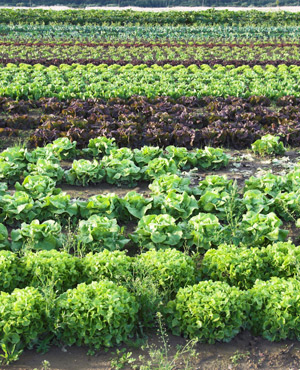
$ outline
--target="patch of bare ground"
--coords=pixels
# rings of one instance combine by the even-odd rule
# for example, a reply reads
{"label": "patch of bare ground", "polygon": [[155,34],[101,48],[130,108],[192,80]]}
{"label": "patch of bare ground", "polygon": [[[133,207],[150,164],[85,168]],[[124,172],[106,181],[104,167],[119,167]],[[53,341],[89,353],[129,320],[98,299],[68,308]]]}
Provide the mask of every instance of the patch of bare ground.
{"label": "patch of bare ground", "polygon": [[[192,357],[189,353],[178,359],[172,370],[183,370],[188,356],[192,370],[251,370],[256,369],[269,370],[273,369],[288,370],[298,370],[300,367],[300,342],[289,340],[273,343],[259,337],[252,336],[247,330],[237,335],[230,343],[202,344],[195,345],[195,353]],[[144,356],[144,363],[150,360],[149,351],[149,347],[163,351],[161,339],[157,334],[149,334],[147,349],[137,348],[128,346],[124,347],[113,348],[106,352],[103,350],[97,352],[92,356],[87,356],[87,348],[83,347],[74,347],[65,348],[53,347],[45,354],[38,354],[34,351],[26,350],[18,361],[9,366],[0,367],[3,370],[26,370],[41,369],[41,365],[44,360],[49,361],[51,370],[114,370],[110,362],[116,358],[116,350],[124,349],[124,353],[131,353],[130,358],[137,360],[133,363],[139,368],[143,363],[139,360],[139,356]],[[169,335],[168,340],[170,347],[169,358],[170,362],[178,350],[179,346],[184,346],[187,342],[185,338]],[[125,364],[123,370],[129,370],[133,369],[133,365]],[[153,370],[158,369],[153,361],[152,366]]]}

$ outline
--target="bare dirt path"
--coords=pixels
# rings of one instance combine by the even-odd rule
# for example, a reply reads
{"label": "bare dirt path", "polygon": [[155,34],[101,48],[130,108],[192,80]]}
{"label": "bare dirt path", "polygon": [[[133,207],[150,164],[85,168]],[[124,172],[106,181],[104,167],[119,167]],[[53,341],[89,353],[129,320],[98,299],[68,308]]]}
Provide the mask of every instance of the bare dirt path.
{"label": "bare dirt path", "polygon": [[[249,332],[245,331],[237,336],[229,343],[203,344],[195,345],[196,353],[194,357],[190,357],[191,365],[194,370],[251,370],[255,369],[268,370],[276,369],[285,370],[298,370],[300,367],[300,342],[287,340],[275,344],[261,338],[252,336]],[[19,361],[9,366],[0,367],[3,370],[26,370],[41,369],[43,360],[47,360],[50,364],[50,370],[115,370],[111,365],[111,360],[117,358],[116,351],[117,347],[107,352],[103,351],[99,351],[93,356],[87,356],[87,348],[81,347],[82,348],[75,347],[65,348],[53,347],[45,354],[38,354],[34,351],[25,351]],[[128,352],[132,353],[131,358],[137,360],[132,364],[141,365],[138,359],[141,354],[145,356],[144,364],[149,359],[147,350],[143,351],[141,348],[119,347],[118,349],[124,348]],[[186,339],[170,335],[169,339],[171,359],[178,347],[186,345]],[[148,337],[148,344],[154,348],[162,348],[160,340],[158,336],[154,334]],[[181,358],[173,369],[178,370],[184,369],[184,358]],[[123,366],[123,370],[129,370],[133,369],[132,365],[128,365]],[[152,368],[156,369],[154,362],[152,362]]]}

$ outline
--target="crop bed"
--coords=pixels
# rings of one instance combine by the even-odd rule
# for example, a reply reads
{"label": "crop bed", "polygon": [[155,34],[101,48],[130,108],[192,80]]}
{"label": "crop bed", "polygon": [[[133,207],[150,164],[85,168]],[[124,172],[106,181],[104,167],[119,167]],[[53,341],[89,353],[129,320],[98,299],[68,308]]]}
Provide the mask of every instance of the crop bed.
{"label": "crop bed", "polygon": [[84,43],[75,44],[63,43],[58,44],[50,43],[41,43],[31,44],[19,42],[15,44],[11,43],[4,43],[1,45],[0,60],[0,64],[16,63],[39,64],[48,65],[72,64],[76,63],[83,64],[118,64],[125,65],[129,63],[134,65],[143,64],[151,65],[155,64],[162,65],[166,64],[187,66],[194,64],[199,65],[203,64],[216,65],[214,64],[241,66],[242,65],[279,65],[283,63],[290,65],[299,65],[299,55],[300,57],[299,45],[295,44],[269,44],[256,45],[234,44],[230,45],[206,44],[183,45],[168,43],[145,43],[134,45],[118,43],[105,43],[101,45]]}
{"label": "crop bed", "polygon": [[[152,13],[112,11],[69,11],[61,12],[0,10],[0,234],[0,355],[4,366],[16,361],[10,368],[32,368],[33,349],[45,353],[50,350],[56,368],[77,369],[87,368],[76,355],[85,348],[91,354],[101,354],[95,368],[130,369],[167,369],[234,368],[295,369],[300,367],[299,343],[300,249],[300,84],[299,13],[230,12],[226,11]],[[291,340],[277,357],[259,352],[260,348],[281,348],[269,343]],[[219,363],[218,350],[223,351],[221,342],[232,342],[231,354]],[[75,355],[65,366],[54,346]],[[115,357],[108,359],[100,352],[105,348],[113,348]],[[124,349],[148,342],[148,347],[128,352]],[[213,348],[216,352],[209,361],[202,356]],[[242,353],[232,352],[232,348],[240,348]],[[152,332],[159,330],[158,340]]]}
{"label": "crop bed", "polygon": [[51,42],[55,41],[60,42],[71,42],[75,43],[84,42],[121,42],[126,43],[130,42],[153,41],[168,42],[168,41],[185,43],[190,42],[205,42],[222,43],[227,42],[257,44],[264,42],[293,42],[298,43],[300,30],[298,26],[278,25],[271,27],[255,26],[251,25],[243,26],[228,25],[202,26],[146,26],[142,25],[136,26],[129,25],[125,26],[115,25],[116,26],[98,25],[89,25],[81,26],[77,25],[53,24],[46,25],[38,24],[34,25],[24,24],[0,24],[0,28],[1,40],[8,42],[40,42],[44,41]]}
{"label": "crop bed", "polygon": [[251,144],[263,135],[270,134],[280,135],[283,143],[292,147],[299,146],[300,124],[300,99],[292,96],[285,96],[273,102],[266,97],[252,96],[247,99],[231,97],[226,98],[205,97],[201,98],[191,97],[182,97],[178,99],[167,97],[159,97],[152,99],[140,96],[132,96],[129,100],[114,98],[106,100],[96,99],[63,101],[53,98],[42,98],[38,101],[16,101],[9,98],[3,98],[0,102],[0,137],[15,138],[19,135],[28,139],[32,146],[41,146],[61,137],[67,137],[76,141],[78,147],[87,146],[89,140],[98,136],[104,136],[115,139],[118,145],[136,148],[145,145],[156,145],[163,147],[170,145],[184,146],[189,149],[202,147],[206,145],[240,149],[250,148]]}
{"label": "crop bed", "polygon": [[217,65],[213,67],[204,64],[199,67],[193,65],[186,67],[181,65],[174,67],[168,65],[160,66],[154,65],[150,67],[143,65],[133,66],[129,64],[122,66],[116,64],[109,66],[104,64],[97,66],[92,64],[86,65],[75,64],[45,67],[39,64],[33,66],[24,64],[19,65],[9,64],[4,67],[0,67],[0,95],[17,99],[39,99],[43,97],[56,97],[61,100],[73,98],[88,99],[98,98],[107,99],[114,97],[129,99],[132,95],[144,95],[148,97],[167,96],[174,98],[179,98],[183,96],[216,96],[225,97],[229,96],[246,97],[254,95],[262,95],[274,100],[289,94],[300,98],[300,88],[298,84],[300,73],[300,67],[281,65],[277,67],[268,64],[265,68],[258,66],[250,67],[246,65],[239,67]]}

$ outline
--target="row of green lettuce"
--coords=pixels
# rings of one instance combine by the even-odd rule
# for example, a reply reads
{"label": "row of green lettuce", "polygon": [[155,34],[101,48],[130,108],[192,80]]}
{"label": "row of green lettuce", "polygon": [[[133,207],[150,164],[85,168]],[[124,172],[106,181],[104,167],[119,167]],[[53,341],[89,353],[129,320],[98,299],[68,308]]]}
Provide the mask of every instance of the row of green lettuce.
{"label": "row of green lettuce", "polygon": [[[265,249],[265,257],[279,277],[271,277],[268,281],[258,280],[262,275],[265,280],[269,278],[271,274],[263,263],[267,276],[263,275],[258,266],[253,263],[258,279],[254,281],[249,289],[243,290],[224,281],[202,280],[196,284],[195,264],[191,257],[173,249],[162,251],[153,250],[131,258],[120,252],[106,252],[88,255],[81,261],[75,257],[54,251],[26,255],[20,260],[11,252],[0,252],[0,274],[4,273],[6,279],[15,279],[21,271],[25,272],[24,277],[31,286],[21,289],[17,288],[10,293],[0,292],[0,346],[4,362],[10,362],[17,359],[24,349],[36,347],[39,351],[48,349],[52,343],[61,346],[70,345],[87,346],[94,350],[119,344],[131,338],[145,329],[154,326],[156,312],[161,312],[169,328],[174,334],[196,339],[202,342],[229,341],[243,329],[249,329],[254,333],[272,341],[284,339],[299,339],[300,283],[298,277],[297,266],[289,273],[282,267],[291,260],[291,255],[297,258],[299,248],[287,243],[279,243]],[[249,274],[248,267],[242,264],[245,275]],[[74,286],[79,277],[86,281]],[[61,294],[61,288],[73,287]],[[235,270],[241,273],[241,268],[235,264]],[[206,268],[209,263],[209,258],[203,263]],[[220,276],[226,275],[220,269]],[[220,252],[224,254],[224,245]],[[228,247],[229,253],[235,253]]]}
{"label": "row of green lettuce", "polygon": [[222,281],[244,290],[252,288],[257,279],[267,281],[273,277],[286,278],[299,278],[300,247],[288,242],[277,242],[261,248],[255,247],[239,247],[227,244],[221,244],[215,249],[208,250],[202,257],[200,261],[197,254],[190,255],[184,252],[171,248],[157,250],[153,249],[131,257],[124,251],[111,251],[105,250],[101,252],[89,253],[83,257],[72,255],[65,251],[45,250],[35,252],[27,251],[22,255],[9,251],[4,250],[0,251],[0,291],[10,293],[16,288],[24,288],[28,286],[39,288],[49,285],[58,293],[62,293],[69,289],[73,289],[79,284],[107,279],[119,284],[130,284],[136,279],[151,278],[152,282],[159,286],[160,294],[166,294],[169,299],[182,287],[204,280]]}
{"label": "row of green lettuce", "polygon": [[[299,225],[300,209],[299,205],[300,193],[299,189],[300,169],[296,168],[285,176],[267,174],[259,178],[251,177],[246,183],[240,195],[236,184],[224,176],[212,175],[199,182],[198,186],[190,187],[190,179],[168,174],[161,176],[149,185],[151,192],[148,198],[134,191],[128,193],[122,198],[113,193],[95,195],[86,200],[77,200],[58,189],[48,176],[28,175],[22,184],[16,183],[17,190],[12,194],[7,193],[5,184],[1,183],[0,202],[0,248],[17,251],[27,249],[68,249],[83,254],[93,251],[111,250],[138,247],[146,249],[154,248],[158,249],[172,247],[179,249],[185,247],[202,253],[224,242],[248,246],[264,246],[270,242],[285,241],[289,232],[281,227],[284,220]],[[125,230],[127,223],[130,229],[134,225],[134,231],[130,233]],[[7,228],[15,227],[9,235]]]}
{"label": "row of green lettuce", "polygon": [[176,222],[176,219],[166,213],[157,215],[150,214],[142,217],[132,233],[124,234],[124,227],[119,226],[116,219],[110,219],[104,216],[93,215],[86,220],[81,220],[75,232],[67,235],[63,234],[60,224],[52,219],[41,222],[35,218],[31,223],[22,223],[20,228],[16,228],[11,231],[11,241],[8,241],[8,231],[4,225],[0,223],[0,249],[24,252],[28,250],[40,250],[63,249],[81,256],[89,252],[98,252],[106,249],[111,251],[116,250],[128,249],[134,251],[138,248],[143,249],[165,249],[170,247],[178,249],[187,249],[191,252],[203,253],[207,250],[215,247],[220,243],[227,242],[242,246],[252,246],[262,247],[271,242],[286,241],[289,231],[281,228],[282,222],[275,213],[259,214],[250,211],[244,214],[240,222],[241,232],[235,225],[227,224],[221,224],[219,219],[213,213],[199,213],[186,221]]}
{"label": "row of green lettuce", "polygon": [[[89,140],[88,147],[81,150],[76,148],[76,141],[71,142],[68,138],[60,138],[42,148],[38,148],[32,151],[19,147],[12,147],[0,153],[0,179],[10,183],[14,183],[29,174],[50,176],[58,184],[64,182],[73,185],[83,185],[95,184],[105,181],[110,184],[133,186],[139,181],[152,181],[156,178],[167,173],[175,174],[183,170],[190,170],[196,168],[203,170],[218,170],[228,165],[229,157],[222,149],[207,147],[200,149],[189,151],[184,147],[168,146],[164,149],[152,146],[144,146],[139,149],[131,149],[126,147],[118,148],[114,138],[99,137]],[[270,135],[266,135],[252,144],[252,151],[261,155],[281,155],[286,152],[282,142],[278,142],[280,138]],[[74,160],[70,170],[63,170],[60,164],[61,160]],[[78,157],[85,157],[78,160],[73,159]]]}
{"label": "row of green lettuce", "polygon": [[[284,176],[278,176],[268,173],[259,178],[253,177],[245,181],[245,186],[239,189],[235,183],[224,176],[207,176],[195,186],[191,186],[191,179],[174,174],[169,167],[158,173],[149,186],[150,192],[148,198],[134,191],[129,192],[122,198],[113,193],[95,195],[86,200],[74,199],[55,186],[58,178],[53,166],[62,170],[58,158],[54,154],[57,147],[61,159],[71,158],[76,144],[64,138],[44,148],[39,148],[31,152],[17,147],[8,149],[0,154],[3,163],[9,168],[19,168],[19,175],[29,169],[34,170],[20,183],[15,183],[15,191],[8,192],[6,183],[0,183],[0,248],[16,251],[64,248],[79,254],[85,254],[92,251],[140,248],[149,249],[153,247],[157,249],[172,247],[179,249],[186,248],[202,253],[223,243],[250,246],[266,246],[269,242],[285,241],[289,232],[282,228],[283,220],[299,226],[300,210],[299,204],[300,194],[300,170],[298,166]],[[144,164],[159,160],[165,160],[176,163],[175,167],[185,167],[190,154],[185,148],[168,147],[165,152],[155,147],[145,147],[140,150],[132,150],[125,148],[112,150],[110,155],[134,157],[136,162]],[[227,158],[221,149],[213,149],[218,155],[210,162],[212,166],[220,166]],[[159,153],[166,156],[172,154],[171,158],[151,158]],[[129,231],[134,226],[134,232],[129,232],[125,229],[129,221]],[[91,176],[91,171],[85,170],[84,176]],[[48,154],[51,159],[39,158]],[[41,165],[47,161],[46,170]],[[96,170],[102,166],[95,166]]]}
{"label": "row of green lettuce", "polygon": [[85,65],[75,64],[70,65],[62,64],[58,67],[53,65],[46,67],[40,64],[31,65],[23,64],[17,65],[9,63],[5,66],[0,66],[0,96],[18,99],[30,99],[37,100],[43,97],[55,97],[61,100],[77,98],[82,99],[97,98],[108,99],[115,97],[127,99],[134,95],[145,96],[149,98],[160,96],[169,96],[173,98],[179,98],[185,96],[194,96],[198,97],[209,96],[227,97],[232,96],[238,97],[263,96],[273,99],[288,95],[299,97],[300,93],[298,83],[300,76],[300,67],[295,65],[289,66],[282,64],[277,67],[271,65],[261,66],[257,65],[252,68],[248,64],[236,68],[232,65],[223,66],[218,64],[211,67],[205,64],[200,66],[192,65],[185,67],[184,65],[172,66],[168,63],[163,66],[153,65],[149,67],[144,64],[134,66],[130,63],[123,66],[115,64],[110,66],[103,64],[97,66],[92,64]]}
{"label": "row of green lettuce", "polygon": [[[207,147],[189,152],[185,147],[168,146],[165,150],[158,147],[144,146],[140,149],[118,148],[114,139],[99,137],[89,141],[88,147],[82,150],[76,149],[76,141],[71,142],[68,138],[61,138],[48,145],[29,151],[25,148],[11,147],[0,153],[0,181],[5,181],[12,184],[28,174],[45,175],[51,177],[55,183],[67,182],[72,185],[83,185],[96,184],[105,181],[110,184],[134,186],[139,181],[151,181],[161,175],[168,173],[175,174],[182,170],[188,170],[194,168],[199,168],[203,170],[216,170],[226,166],[230,158],[220,149]],[[60,164],[61,160],[72,160],[78,156],[92,158],[92,160],[82,158],[78,160],[74,160],[69,170],[63,170]]]}
{"label": "row of green lettuce", "polygon": [[[258,24],[266,26],[291,25],[299,25],[300,16],[298,12],[265,12],[256,10],[246,11],[234,11],[210,9],[198,11],[162,11],[158,12],[140,11],[134,11],[130,9],[119,10],[81,9],[58,10],[46,9],[0,9],[0,22],[3,24],[32,24],[36,25],[41,24],[52,24],[79,25],[84,26],[91,25],[132,25],[139,24],[151,26],[152,25],[168,25],[172,26],[185,25],[195,25],[199,26],[204,25],[247,25]],[[204,4],[209,7],[216,5],[221,5],[216,1],[209,1]],[[43,1],[39,0],[35,5],[43,5]],[[252,6],[263,3],[256,0],[256,4],[251,3]],[[121,5],[140,5],[130,3],[124,4]],[[53,0],[51,3],[47,2],[46,5],[53,5]],[[228,6],[228,0],[223,4]],[[172,6],[181,4],[173,3]],[[1,0],[2,4],[7,2]],[[97,5],[108,5],[103,3]],[[270,3],[265,4],[269,7]],[[70,3],[61,5],[69,5]],[[91,2],[93,6],[96,4]],[[281,0],[280,5],[283,5]]]}

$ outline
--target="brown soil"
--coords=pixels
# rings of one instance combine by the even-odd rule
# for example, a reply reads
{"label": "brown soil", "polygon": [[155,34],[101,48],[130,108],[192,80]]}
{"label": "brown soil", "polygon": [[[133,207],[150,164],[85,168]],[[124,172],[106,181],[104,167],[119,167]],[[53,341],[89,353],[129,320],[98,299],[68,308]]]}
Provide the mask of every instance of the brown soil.
{"label": "brown soil", "polygon": [[[203,344],[198,344],[194,347],[196,351],[194,356],[189,353],[178,360],[171,370],[178,370],[185,369],[186,361],[190,361],[190,365],[189,369],[198,370],[225,370],[229,369],[236,370],[245,370],[260,369],[267,370],[271,369],[290,370],[298,370],[300,367],[300,342],[287,340],[277,343],[272,343],[261,338],[252,336],[249,332],[245,331],[237,336],[229,343]],[[81,347],[77,347],[63,348],[53,347],[45,354],[37,354],[34,350],[24,352],[19,361],[9,366],[0,367],[0,369],[7,370],[25,370],[42,369],[42,362],[45,360],[50,361],[50,370],[105,370],[114,369],[111,365],[111,360],[119,358],[115,351],[124,349],[125,353],[132,352],[131,358],[137,360],[133,363],[139,367],[142,363],[138,359],[140,355],[144,356],[143,363],[150,360],[149,353],[149,348],[163,350],[161,339],[155,334],[150,335],[146,346],[148,349],[129,347],[131,346],[114,348],[107,352],[101,350],[92,356],[87,356],[87,348]],[[186,345],[187,341],[183,338],[169,335],[169,360],[171,360],[180,346]],[[133,369],[132,365],[127,364],[122,368],[125,370]],[[158,369],[152,359],[151,369]]]}
{"label": "brown soil", "polygon": [[115,186],[105,183],[94,185],[90,185],[85,187],[79,186],[75,186],[64,184],[59,187],[65,192],[70,193],[71,198],[75,198],[86,199],[92,196],[102,194],[115,193],[119,196],[124,196],[130,191],[135,191],[140,193],[146,196],[149,191],[148,187],[148,183],[144,182],[140,182],[137,187],[131,188],[119,187]]}

